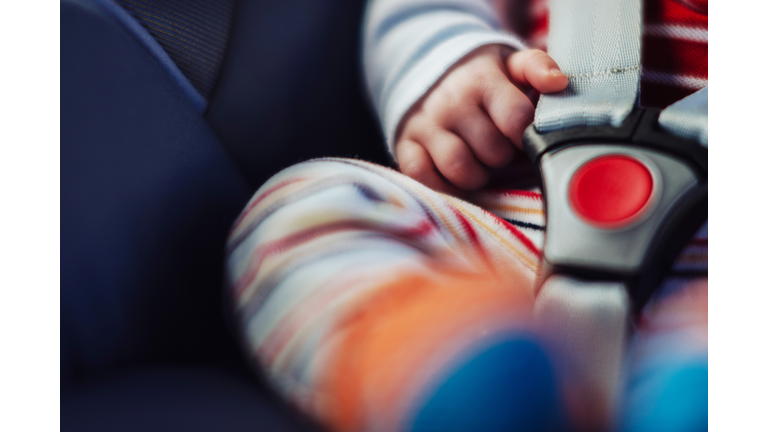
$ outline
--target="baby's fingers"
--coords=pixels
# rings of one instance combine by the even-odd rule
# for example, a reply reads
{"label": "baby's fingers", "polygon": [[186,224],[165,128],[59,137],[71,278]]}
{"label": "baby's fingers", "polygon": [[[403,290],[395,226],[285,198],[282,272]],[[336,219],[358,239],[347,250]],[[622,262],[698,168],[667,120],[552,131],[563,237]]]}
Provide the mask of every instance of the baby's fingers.
{"label": "baby's fingers", "polygon": [[463,109],[453,120],[452,128],[470,147],[476,158],[485,165],[496,168],[506,166],[512,159],[514,151],[511,143],[499,130],[487,113],[478,106],[471,105]]}
{"label": "baby's fingers", "polygon": [[538,50],[526,50],[513,53],[506,60],[508,70],[514,82],[524,85],[529,85],[542,93],[550,93],[562,90],[568,85],[568,78],[560,70],[557,64],[549,55],[542,51]]}
{"label": "baby's fingers", "polygon": [[482,106],[491,118],[498,129],[518,147],[522,149],[522,136],[525,129],[534,119],[534,106],[525,94],[502,76],[503,79],[499,79],[494,86],[489,86],[482,97]]}
{"label": "baby's fingers", "polygon": [[425,148],[416,142],[411,140],[403,139],[397,145],[396,150],[401,172],[415,180],[435,190],[455,195],[460,193],[458,189],[444,180],[438,173],[431,157]]}
{"label": "baby's fingers", "polygon": [[477,160],[468,146],[458,135],[441,128],[435,128],[422,137],[425,149],[428,151],[440,173],[452,184],[464,190],[475,190],[486,184],[489,179],[485,169]]}

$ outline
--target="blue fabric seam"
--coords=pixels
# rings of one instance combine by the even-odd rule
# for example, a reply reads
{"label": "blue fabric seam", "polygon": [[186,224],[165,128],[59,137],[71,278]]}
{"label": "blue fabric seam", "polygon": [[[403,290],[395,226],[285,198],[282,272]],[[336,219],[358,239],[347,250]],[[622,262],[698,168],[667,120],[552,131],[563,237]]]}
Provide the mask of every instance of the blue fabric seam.
{"label": "blue fabric seam", "polygon": [[192,103],[199,113],[204,113],[207,107],[207,101],[194,86],[160,45],[149,32],[132,16],[124,9],[112,0],[86,0],[99,6],[117,20],[149,53],[160,65],[166,72],[173,82],[177,84],[182,91]]}

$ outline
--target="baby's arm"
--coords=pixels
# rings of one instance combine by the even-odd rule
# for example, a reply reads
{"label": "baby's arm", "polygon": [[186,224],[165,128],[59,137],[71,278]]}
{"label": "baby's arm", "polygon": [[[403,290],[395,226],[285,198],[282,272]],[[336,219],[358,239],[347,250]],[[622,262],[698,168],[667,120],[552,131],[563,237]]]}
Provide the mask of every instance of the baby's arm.
{"label": "baby's arm", "polygon": [[533,121],[534,105],[526,95],[532,88],[543,93],[558,91],[566,87],[568,80],[549,56],[540,50],[526,50],[515,52],[501,45],[487,45],[472,52],[453,67],[402,120],[395,146],[398,162],[403,173],[435,189],[455,193],[455,187],[471,190],[481,187],[488,181],[487,167],[502,167],[511,161],[514,150],[512,144],[522,148],[522,132]]}
{"label": "baby's arm", "polygon": [[556,64],[543,52],[530,50],[515,36],[503,31],[499,13],[488,0],[372,0],[366,13],[364,59],[367,85],[380,118],[391,154],[405,173],[434,188],[449,192],[481,187],[487,180],[486,168],[502,166],[512,158],[512,143],[519,145],[522,133],[533,117],[533,105],[524,94],[532,88],[544,92],[559,91],[568,84],[565,75],[549,73]]}

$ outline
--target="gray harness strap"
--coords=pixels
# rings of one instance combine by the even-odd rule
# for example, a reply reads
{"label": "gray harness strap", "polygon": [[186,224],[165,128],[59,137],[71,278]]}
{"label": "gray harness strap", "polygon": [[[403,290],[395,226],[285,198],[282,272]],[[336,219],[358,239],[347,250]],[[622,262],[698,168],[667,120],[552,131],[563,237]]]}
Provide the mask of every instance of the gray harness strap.
{"label": "gray harness strap", "polygon": [[550,5],[550,32],[548,44],[549,53],[569,79],[569,85],[565,90],[554,94],[542,95],[537,106],[534,125],[539,132],[543,133],[580,126],[619,125],[635,106],[640,78],[641,0],[551,0]]}
{"label": "gray harness strap", "polygon": [[630,303],[626,287],[620,282],[589,282],[562,275],[553,275],[547,279],[538,294],[534,308],[534,316],[549,337],[560,364],[565,370],[567,376],[564,387],[566,400],[569,406],[575,409],[574,421],[582,428],[599,430],[612,421],[612,417],[619,394],[621,374]]}
{"label": "gray harness strap", "polygon": [[[542,95],[537,105],[534,126],[540,134],[587,126],[620,126],[637,105],[641,71],[640,56],[642,19],[641,0],[550,0],[550,19],[549,53],[569,78],[569,86],[559,93]],[[563,274],[546,275],[538,292],[534,311],[535,317],[547,331],[567,375],[565,386],[571,389],[570,402],[576,421],[590,427],[604,427],[610,424],[618,402],[624,351],[629,330],[629,318],[632,308],[627,286],[623,283],[590,281]],[[572,229],[574,222],[565,229],[554,218],[563,219],[562,215],[551,215],[551,200],[564,200],[569,174],[555,173],[545,185],[548,195],[547,235],[568,233],[567,240],[545,243],[544,257],[558,252],[549,246],[573,241],[585,249],[578,259],[602,261],[627,260],[620,254],[609,254],[611,258],[601,258],[599,241],[615,241],[622,234],[608,230],[604,233],[585,226],[582,238],[590,241],[580,242]],[[659,118],[659,127],[675,135],[707,145],[707,92],[706,88],[665,109]],[[673,203],[696,183],[682,167],[665,168],[658,163],[664,158],[657,155],[656,164],[651,161],[649,166],[661,166],[658,177],[667,189],[661,199]],[[543,175],[556,158],[549,157],[542,165]],[[563,151],[558,163],[580,153],[572,150],[566,158]],[[680,184],[677,191],[668,189],[676,180]],[[642,229],[629,226],[625,232]],[[595,237],[597,242],[586,246]]]}
{"label": "gray harness strap", "polygon": [[662,128],[675,135],[697,141],[706,148],[708,145],[708,86],[689,96],[671,105],[664,110],[659,117],[659,123]]}

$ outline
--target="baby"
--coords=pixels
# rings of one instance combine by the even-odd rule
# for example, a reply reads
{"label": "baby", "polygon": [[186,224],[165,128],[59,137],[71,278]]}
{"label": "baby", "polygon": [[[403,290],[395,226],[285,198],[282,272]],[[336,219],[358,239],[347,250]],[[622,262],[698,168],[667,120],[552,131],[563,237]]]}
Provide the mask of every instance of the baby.
{"label": "baby", "polygon": [[[527,48],[520,39],[504,31],[502,23],[514,21],[487,2],[476,0],[382,0],[371,2],[366,17],[364,57],[367,83],[392,154],[402,173],[354,159],[324,159],[298,164],[277,174],[260,188],[232,228],[228,244],[227,272],[244,346],[279,393],[333,430],[599,430],[612,427],[632,431],[707,429],[706,297],[706,224],[683,252],[655,298],[639,318],[635,340],[631,344],[617,419],[569,387],[568,372],[559,369],[531,317],[535,298],[534,285],[539,269],[545,221],[541,193],[536,189],[481,190],[496,169],[507,167],[520,148],[523,131],[533,120],[536,96],[564,89],[570,81],[546,52]],[[665,106],[664,97],[681,97],[692,92],[653,59],[674,41],[660,44],[648,37],[700,33],[665,31],[667,23],[706,26],[706,15],[670,0],[646,1],[644,47],[654,47],[651,57],[644,53],[643,102],[648,106]],[[533,17],[522,11],[524,20],[536,23],[527,38],[538,41],[546,30],[546,11],[534,0]],[[703,64],[706,83],[706,55],[693,60]]]}

